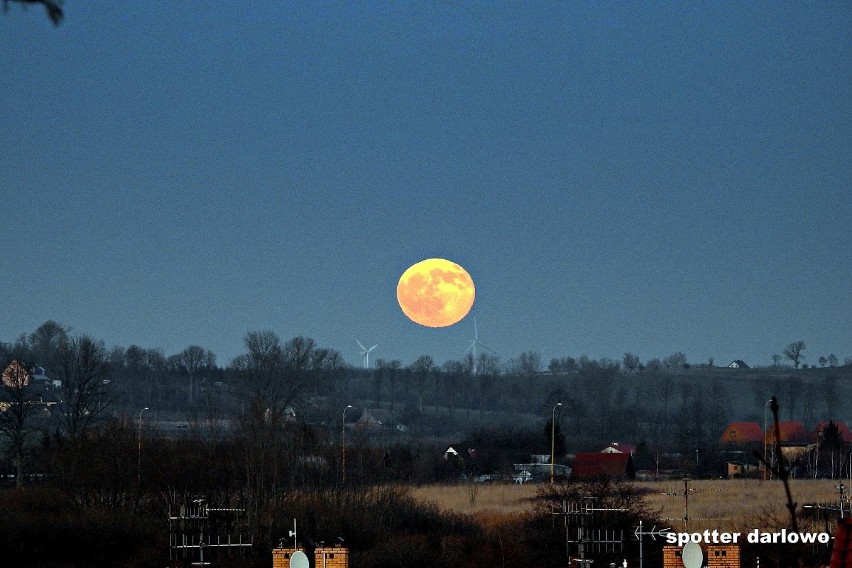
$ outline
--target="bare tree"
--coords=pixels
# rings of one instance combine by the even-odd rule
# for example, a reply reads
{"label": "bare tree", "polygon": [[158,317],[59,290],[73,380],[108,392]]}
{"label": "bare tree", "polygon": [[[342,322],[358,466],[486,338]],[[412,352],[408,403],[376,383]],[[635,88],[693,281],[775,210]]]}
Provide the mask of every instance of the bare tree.
{"label": "bare tree", "polygon": [[32,392],[28,384],[29,376],[25,366],[14,360],[4,369],[1,388],[2,400],[0,408],[0,432],[9,439],[10,447],[14,457],[16,466],[16,487],[21,488],[23,484],[23,473],[24,447],[28,438],[34,431],[32,419],[37,410]]}
{"label": "bare tree", "polygon": [[572,357],[564,357],[560,358],[552,358],[548,366],[548,370],[555,374],[560,373],[569,373],[576,372],[578,368],[577,365],[577,361]]}
{"label": "bare tree", "polygon": [[829,367],[836,367],[838,364],[838,358],[834,353],[830,353],[832,354],[829,354],[827,359]]}
{"label": "bare tree", "polygon": [[478,384],[480,397],[479,404],[479,416],[482,420],[485,401],[489,392],[494,385],[496,378],[499,373],[499,358],[495,355],[480,352],[478,368],[479,373],[478,377]]}
{"label": "bare tree", "polygon": [[448,413],[451,417],[454,413],[455,399],[460,381],[465,374],[465,369],[464,365],[461,361],[453,360],[448,360],[442,365],[441,374],[443,378],[447,400]]}
{"label": "bare tree", "polygon": [[670,369],[674,369],[687,368],[688,366],[686,355],[681,352],[677,352],[671,355],[670,355],[664,359],[663,363],[666,368]]}
{"label": "bare tree", "polygon": [[418,390],[418,409],[421,413],[423,409],[423,400],[425,387],[429,379],[435,372],[435,363],[431,356],[427,355],[421,355],[409,367],[410,371]]}
{"label": "bare tree", "polygon": [[623,355],[623,365],[626,370],[630,372],[634,372],[639,367],[640,361],[638,356],[632,353],[628,352]]}
{"label": "bare tree", "polygon": [[145,349],[137,345],[133,344],[128,347],[124,352],[125,360],[125,366],[132,371],[137,371],[144,368]]}
{"label": "bare tree", "polygon": [[785,357],[793,362],[794,368],[798,369],[801,361],[804,357],[803,352],[806,348],[805,342],[801,340],[790,343],[784,350]]}
{"label": "bare tree", "polygon": [[181,365],[187,372],[189,376],[189,396],[188,398],[190,407],[194,405],[194,393],[195,389],[194,380],[197,372],[203,368],[210,366],[215,365],[215,354],[212,353],[197,345],[190,345],[179,354],[179,360]]}
{"label": "bare tree", "polygon": [[780,366],[780,362],[782,358],[781,355],[777,354],[773,354],[772,357],[773,362],[773,366],[776,367],[776,368]]}
{"label": "bare tree", "polygon": [[67,339],[70,329],[52,320],[48,320],[29,335],[29,346],[31,350],[34,364],[47,368],[50,373],[57,364],[59,349],[62,343]]}
{"label": "bare tree", "polygon": [[[330,389],[335,389],[338,379],[343,378],[345,381],[346,373],[346,369],[347,365],[341,353],[334,349],[328,349],[326,356],[324,357],[322,367],[324,371],[324,379],[328,381],[326,386]],[[343,397],[348,398],[348,389],[344,387]]]}
{"label": "bare tree", "polygon": [[400,369],[401,369],[401,361],[395,359],[387,362],[387,370],[390,388],[390,410],[394,410],[395,387]]}
{"label": "bare tree", "polygon": [[375,405],[377,409],[381,406],[381,392],[388,366],[388,362],[382,358],[378,358],[376,361],[376,369],[371,371],[372,375],[373,383],[375,390]]}
{"label": "bare tree", "polygon": [[65,340],[60,349],[60,372],[63,400],[59,406],[64,427],[70,439],[78,439],[84,437],[89,427],[96,422],[107,409],[111,401],[110,376],[106,350],[103,342],[95,340],[89,336],[85,335]]}
{"label": "bare tree", "polygon": [[284,360],[280,337],[272,331],[251,331],[246,334],[244,341],[247,352],[235,358],[231,364],[233,369],[245,377],[247,395],[240,423],[244,439],[244,457],[247,507],[250,523],[257,522],[262,503],[279,482],[280,477],[279,464],[284,460],[281,440],[286,413],[287,397],[282,389]]}
{"label": "bare tree", "polygon": [[531,351],[527,351],[520,354],[517,364],[517,369],[521,374],[529,376],[533,375],[541,371],[542,366],[541,357],[538,352]]}
{"label": "bare tree", "polygon": [[788,413],[788,420],[793,420],[795,411],[799,397],[803,390],[804,383],[801,377],[793,376],[788,378],[783,384],[782,392],[787,401],[789,406]]}
{"label": "bare tree", "polygon": [[314,374],[313,379],[314,396],[319,396],[320,392],[332,392],[340,369],[344,366],[344,362],[340,353],[334,349],[324,348],[315,348],[312,353],[309,366]]}
{"label": "bare tree", "polygon": [[837,375],[828,375],[823,381],[821,387],[821,391],[825,404],[825,408],[829,418],[833,419],[837,418],[837,410],[839,399]]}
{"label": "bare tree", "polygon": [[288,443],[294,443],[285,424],[295,411],[295,404],[301,397],[306,386],[317,377],[325,363],[328,352],[317,350],[314,340],[298,336],[283,344],[276,333],[268,331],[246,333],[244,340],[247,352],[232,360],[232,368],[246,378],[247,395],[241,420],[243,443],[247,504],[251,523],[257,523],[262,507],[275,503],[286,472],[292,475],[295,469],[286,467],[295,459],[292,454],[288,455]]}

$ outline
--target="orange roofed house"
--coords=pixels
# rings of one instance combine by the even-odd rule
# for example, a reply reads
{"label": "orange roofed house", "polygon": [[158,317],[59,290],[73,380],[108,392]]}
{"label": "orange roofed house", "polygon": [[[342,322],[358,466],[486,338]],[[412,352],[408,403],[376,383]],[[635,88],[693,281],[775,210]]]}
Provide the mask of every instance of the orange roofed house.
{"label": "orange roofed house", "polygon": [[[800,444],[808,442],[809,436],[802,422],[796,421],[789,421],[787,422],[779,422],[778,425],[780,433],[780,442],[785,443]],[[768,426],[766,434],[766,444],[775,444],[775,430],[774,424]]]}
{"label": "orange roofed house", "polygon": [[757,422],[731,422],[723,433],[720,439],[720,443],[739,444],[763,443],[763,432],[760,426]]}

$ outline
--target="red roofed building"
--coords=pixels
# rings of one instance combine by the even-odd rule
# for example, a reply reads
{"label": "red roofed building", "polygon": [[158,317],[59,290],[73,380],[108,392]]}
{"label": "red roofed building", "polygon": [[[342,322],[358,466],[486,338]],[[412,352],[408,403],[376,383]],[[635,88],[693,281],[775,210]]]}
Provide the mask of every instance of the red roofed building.
{"label": "red roofed building", "polygon": [[763,443],[763,432],[760,426],[757,422],[731,422],[720,438],[721,443],[741,444],[758,443]]}
{"label": "red roofed building", "polygon": [[618,479],[629,478],[635,478],[635,471],[632,458],[629,454],[623,453],[578,453],[575,457],[572,468],[571,475],[573,479],[592,479],[600,477],[606,477]]}
{"label": "red roofed building", "polygon": [[[832,422],[838,429],[843,441],[847,443],[852,442],[852,432],[844,422]],[[821,441],[823,431],[829,424],[829,422],[823,421],[816,426],[812,434],[811,439],[812,442],[817,443]]]}
{"label": "red roofed building", "polygon": [[[780,442],[785,443],[808,443],[809,437],[802,422],[796,421],[779,422],[780,438]],[[771,444],[775,443],[775,429],[774,424],[768,426],[766,434],[766,443]]]}

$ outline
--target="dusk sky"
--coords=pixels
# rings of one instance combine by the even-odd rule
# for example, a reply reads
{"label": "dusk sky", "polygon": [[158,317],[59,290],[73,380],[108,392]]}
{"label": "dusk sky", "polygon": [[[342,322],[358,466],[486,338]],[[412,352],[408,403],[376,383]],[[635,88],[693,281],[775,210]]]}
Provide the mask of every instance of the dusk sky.
{"label": "dusk sky", "polygon": [[10,342],[51,318],[112,345],[160,347],[171,355],[194,343],[216,352],[221,366],[243,351],[242,337],[250,330],[273,330],[285,339],[301,334],[340,351],[350,364],[362,361],[353,336],[377,348],[370,357],[410,361],[429,353],[439,363],[461,356],[474,332],[471,316],[447,329],[424,328],[406,319],[395,298],[397,279],[409,265],[429,257],[447,258],[466,268],[477,286],[475,309],[481,340],[506,360],[528,350],[539,351],[545,366],[552,356],[620,357],[629,350],[645,361],[682,351],[690,362],[772,364],[771,355],[797,339],[807,342],[805,363],[815,364],[820,355],[852,356],[852,4],[848,2],[582,2],[176,2],[68,2],[65,22],[54,28],[41,8],[12,4],[0,17],[0,211],[0,341]]}

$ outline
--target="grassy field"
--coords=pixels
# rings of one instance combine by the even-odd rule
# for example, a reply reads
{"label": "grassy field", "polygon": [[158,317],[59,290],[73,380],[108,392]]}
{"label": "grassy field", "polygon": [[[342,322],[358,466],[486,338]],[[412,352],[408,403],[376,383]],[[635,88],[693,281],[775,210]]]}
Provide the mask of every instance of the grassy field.
{"label": "grassy field", "polygon": [[[786,526],[789,519],[783,485],[778,481],[742,480],[697,480],[689,482],[689,531],[719,528],[730,531],[755,528],[768,529]],[[509,516],[530,511],[539,486],[535,484],[517,485],[510,484],[476,485],[474,490],[468,484],[454,485],[436,485],[414,488],[412,494],[419,500],[436,504],[441,510],[478,517]],[[684,481],[665,481],[661,482],[636,482],[636,486],[647,491],[647,501],[667,526],[679,531],[683,530],[684,504]],[[837,480],[791,480],[792,495],[800,510],[802,505],[809,503],[838,503]],[[852,486],[847,479],[845,484],[847,492]],[[849,502],[844,505],[848,513]]]}

